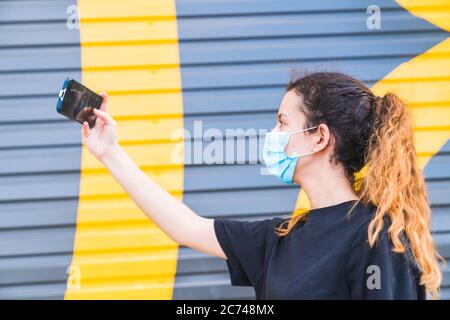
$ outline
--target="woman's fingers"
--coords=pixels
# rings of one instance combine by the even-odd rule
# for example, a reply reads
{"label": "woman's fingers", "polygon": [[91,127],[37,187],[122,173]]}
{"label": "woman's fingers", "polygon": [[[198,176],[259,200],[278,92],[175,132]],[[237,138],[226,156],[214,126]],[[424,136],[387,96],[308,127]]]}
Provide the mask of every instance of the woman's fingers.
{"label": "woman's fingers", "polygon": [[87,139],[90,133],[91,128],[90,130],[88,123],[85,121],[84,120],[82,127],[82,135],[83,139]]}
{"label": "woman's fingers", "polygon": [[108,112],[108,97],[106,92],[100,92],[100,94],[99,95],[103,97],[102,103],[100,109],[101,110],[105,112]]}
{"label": "woman's fingers", "polygon": [[95,115],[99,117],[104,123],[106,126],[110,126],[115,125],[115,120],[107,113],[103,111],[98,109],[94,109],[94,111]]}

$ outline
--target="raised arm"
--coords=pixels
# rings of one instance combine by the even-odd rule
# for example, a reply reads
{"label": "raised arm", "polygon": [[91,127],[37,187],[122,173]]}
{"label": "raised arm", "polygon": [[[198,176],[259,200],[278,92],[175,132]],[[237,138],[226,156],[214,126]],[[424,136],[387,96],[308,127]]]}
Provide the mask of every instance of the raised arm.
{"label": "raised arm", "polygon": [[217,239],[214,229],[214,220],[199,216],[183,203],[171,195],[145,174],[133,161],[119,145],[117,137],[116,122],[107,112],[107,94],[102,92],[103,102],[100,110],[94,109],[97,118],[95,126],[90,130],[86,121],[82,126],[82,137],[83,143],[98,160],[103,163],[112,175],[146,215],[172,239],[182,245],[225,259],[227,259]]}

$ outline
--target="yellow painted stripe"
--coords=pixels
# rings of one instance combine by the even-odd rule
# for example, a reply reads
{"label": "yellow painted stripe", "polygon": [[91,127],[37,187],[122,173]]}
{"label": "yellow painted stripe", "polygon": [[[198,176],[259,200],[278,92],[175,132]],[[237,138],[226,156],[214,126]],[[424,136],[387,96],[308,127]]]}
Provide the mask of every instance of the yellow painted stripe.
{"label": "yellow painted stripe", "polygon": [[[442,147],[450,137],[450,39],[448,38],[422,54],[400,65],[380,81],[376,83],[372,89],[376,95],[383,95],[388,91],[394,92],[407,102],[412,111],[415,124],[415,140],[419,163],[421,168],[425,168],[429,161]],[[397,0],[398,3],[413,14],[445,30],[450,31],[450,9],[448,0]],[[300,213],[310,208],[310,203],[302,188],[297,199],[295,214]]]}
{"label": "yellow painted stripe", "polygon": [[445,30],[450,32],[450,4],[448,0],[396,0],[396,2],[406,9],[411,13],[420,18],[424,19],[433,24]]}
{"label": "yellow painted stripe", "polygon": [[91,1],[82,1],[83,10],[82,15],[80,18],[81,22],[88,21],[110,20],[117,21],[130,21],[136,19],[145,19],[149,18],[152,19],[147,22],[151,24],[155,19],[162,18],[176,19],[175,15],[174,2],[166,0],[127,0],[126,2],[117,0],[95,0]]}
{"label": "yellow painted stripe", "polygon": [[[82,63],[82,82],[95,90],[107,90],[110,98],[109,111],[117,121],[120,143],[127,152],[148,175],[181,200],[183,192],[183,166],[171,163],[171,151],[184,141],[172,141],[171,136],[174,130],[183,128],[183,115],[176,13],[174,0],[158,0],[148,1],[140,0],[126,1],[78,0],[81,21],[80,28]],[[65,299],[172,299],[179,246],[160,230],[135,204],[106,170],[83,146],[77,224],[71,269]]]}

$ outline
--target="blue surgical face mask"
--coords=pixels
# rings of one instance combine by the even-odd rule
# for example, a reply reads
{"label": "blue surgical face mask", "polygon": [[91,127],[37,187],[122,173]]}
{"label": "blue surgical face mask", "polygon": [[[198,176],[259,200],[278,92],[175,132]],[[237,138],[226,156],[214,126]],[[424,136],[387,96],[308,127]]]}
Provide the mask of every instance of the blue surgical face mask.
{"label": "blue surgical face mask", "polygon": [[290,133],[279,131],[272,131],[266,134],[263,152],[263,157],[266,167],[270,174],[277,176],[282,182],[289,184],[293,184],[293,178],[296,166],[299,158],[316,152],[312,152],[301,154],[295,153],[291,156],[286,154],[285,149],[289,141],[291,135],[295,134],[316,128],[317,126],[316,126]]}

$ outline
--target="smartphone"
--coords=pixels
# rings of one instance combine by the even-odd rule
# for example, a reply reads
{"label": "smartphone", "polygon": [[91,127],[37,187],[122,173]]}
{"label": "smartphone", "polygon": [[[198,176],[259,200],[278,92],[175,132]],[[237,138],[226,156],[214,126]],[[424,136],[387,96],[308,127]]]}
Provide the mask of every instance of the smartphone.
{"label": "smartphone", "polygon": [[102,97],[80,83],[68,77],[64,82],[59,94],[57,105],[57,111],[71,120],[78,122],[82,124],[87,121],[91,129],[94,127],[97,116],[93,113],[93,108],[100,109],[103,98]]}

